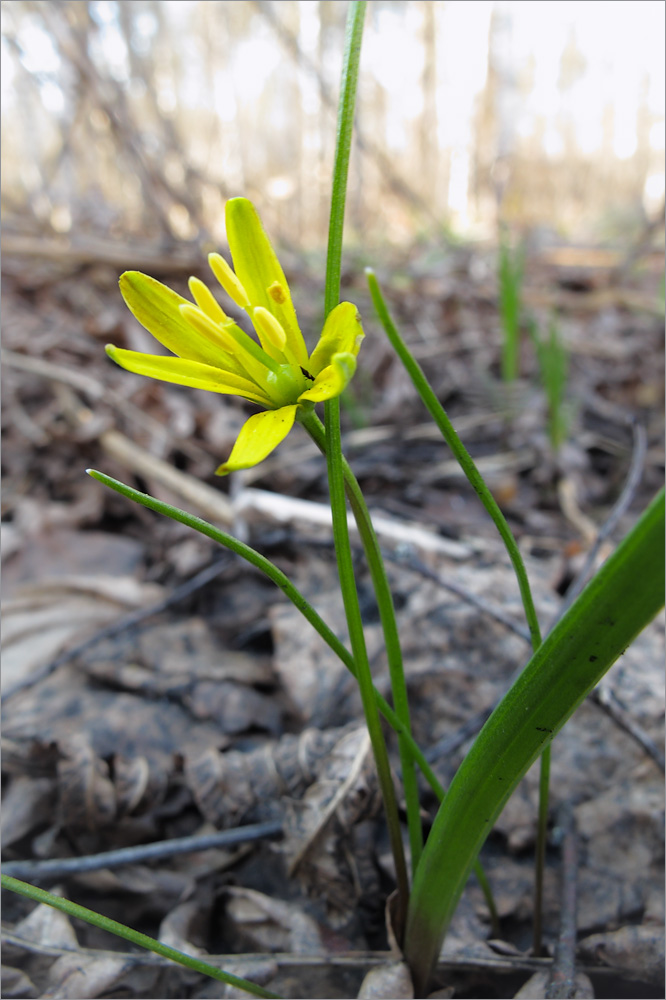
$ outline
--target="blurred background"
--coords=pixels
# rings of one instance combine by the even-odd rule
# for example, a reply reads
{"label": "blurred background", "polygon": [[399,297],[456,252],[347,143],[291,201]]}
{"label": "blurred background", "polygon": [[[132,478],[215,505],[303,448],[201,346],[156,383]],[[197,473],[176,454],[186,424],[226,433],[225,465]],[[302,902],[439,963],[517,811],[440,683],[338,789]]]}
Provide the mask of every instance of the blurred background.
{"label": "blurred background", "polygon": [[[650,428],[654,477],[660,477],[663,385],[664,5],[659,2],[404,2],[373,0],[367,8],[348,199],[342,295],[359,305],[368,332],[358,373],[344,398],[346,428],[357,433],[359,476],[400,512],[406,490],[414,495],[405,513],[426,516],[449,531],[482,530],[466,489],[427,433],[420,449],[404,447],[392,429],[361,456],[366,428],[423,426],[422,407],[374,319],[362,268],[376,266],[402,330],[476,456],[487,458],[491,485],[524,527],[544,528],[533,508],[561,509],[554,491],[561,476],[578,476],[579,504],[610,504],[619,491],[633,449],[630,423],[638,418]],[[251,407],[238,400],[157,383],[123,372],[104,357],[105,342],[149,352],[160,348],[130,316],[117,291],[118,274],[135,267],[184,292],[190,273],[211,281],[204,253],[225,247],[224,203],[239,193],[254,200],[290,279],[305,338],[313,346],[323,319],[323,284],[337,100],[348,4],[343,2],[125,0],[16,0],[2,5],[2,218],[5,386],[4,519],[15,528],[36,518],[60,517],[84,492],[79,469],[110,455],[107,431],[118,430],[147,453],[226,493],[230,486],[212,476]],[[302,496],[326,496],[318,460],[300,479],[279,460],[248,471],[243,479]],[[80,509],[88,526],[120,501]],[[174,500],[166,485],[143,475],[140,484]],[[581,528],[552,523],[547,528],[558,539]],[[121,479],[130,459],[111,458]],[[394,469],[399,450],[406,482]]]}
{"label": "blurred background", "polygon": [[[240,192],[256,201],[274,237],[303,249],[325,243],[346,2],[147,0],[36,3],[18,0],[3,4],[2,73],[2,204],[5,232],[110,236],[222,240],[224,199]],[[664,4],[657,2],[506,2],[373,1],[367,13],[349,198],[348,239],[377,244],[406,244],[435,231],[467,238],[493,238],[499,219],[549,238],[623,240],[664,210]]]}

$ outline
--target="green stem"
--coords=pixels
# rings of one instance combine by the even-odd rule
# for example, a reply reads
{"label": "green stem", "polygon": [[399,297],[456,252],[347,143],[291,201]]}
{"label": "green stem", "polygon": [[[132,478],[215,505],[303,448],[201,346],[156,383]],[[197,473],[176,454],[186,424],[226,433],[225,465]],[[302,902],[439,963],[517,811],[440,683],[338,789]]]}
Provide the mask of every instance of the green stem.
{"label": "green stem", "polygon": [[[366,4],[365,0],[357,0],[350,5],[347,23],[347,31],[338,114],[338,125],[333,175],[326,272],[325,303],[326,316],[339,302],[344,217],[355,102],[357,89],[363,26]],[[379,556],[379,571],[372,574],[384,630],[395,709],[407,732],[411,731],[402,659],[390,592]],[[422,837],[418,791],[413,759],[407,749],[405,740],[401,738],[399,744],[403,775],[413,869],[415,871],[422,849]],[[333,455],[326,449],[327,461],[343,461],[338,435]],[[363,522],[374,536],[369,517]],[[344,509],[344,495],[341,487],[340,495]],[[379,553],[375,538],[374,552]],[[339,400],[334,404],[339,413]],[[331,408],[327,403],[327,414]]]}
{"label": "green stem", "polygon": [[[404,728],[399,743],[412,863],[412,873],[416,870],[423,846],[423,840],[418,789],[413,755],[410,743],[403,734],[411,732],[409,703],[399,636],[392,595],[379,544],[362,491],[347,461],[342,456],[342,466],[346,492],[356,521],[370,571],[384,635],[394,706]],[[298,417],[322,453],[326,454],[325,429],[313,411]]]}
{"label": "green stem", "polygon": [[361,46],[366,5],[366,0],[352,0],[348,10],[340,96],[338,106],[337,132],[332,184],[326,270],[325,299],[325,312],[326,316],[339,302],[342,249],[347,182],[353,129],[353,121],[359,71]]}
{"label": "green stem", "polygon": [[45,890],[7,875],[1,875],[2,887],[27,897],[38,903],[44,903],[68,915],[85,921],[99,928],[133,943],[138,946],[200,973],[262,998],[279,1000],[279,996],[245,979],[223,971],[199,959],[174,949],[127,926],[71,901],[55,895]]}
{"label": "green stem", "polygon": [[387,750],[375,701],[372,677],[367,653],[349,540],[340,439],[340,421],[339,398],[326,402],[326,454],[333,525],[333,532],[340,584],[365,718],[375,759],[396,872],[398,898],[395,933],[401,942],[409,893],[409,886],[396,797]]}
{"label": "green stem", "polygon": [[[401,658],[397,627],[391,594],[379,545],[361,489],[348,463],[343,456],[342,464],[346,492],[355,518],[373,580],[383,626],[386,618],[385,635],[388,649],[393,626],[395,629],[396,648]],[[405,759],[401,752],[401,760],[412,855],[412,872],[416,872],[418,860],[422,851],[422,830],[420,820],[418,795],[412,761],[408,759],[409,772],[406,772]],[[477,859],[473,866],[489,910],[493,931],[499,936],[499,918],[491,888],[481,864]],[[424,769],[420,759],[414,756],[415,743],[409,727],[399,732],[401,748],[417,762],[428,782],[441,803],[445,794],[443,787],[436,780],[437,788]],[[322,453],[326,454],[325,430],[315,413],[307,413],[299,416],[300,421]],[[414,855],[412,816],[416,816],[418,854]],[[413,787],[413,797],[410,801],[410,775],[414,776]],[[404,681],[404,675],[400,658],[400,675]],[[400,691],[400,684],[396,683],[394,690],[395,701],[395,690]],[[387,715],[378,701],[380,709],[388,720]],[[409,707],[406,701],[407,716],[409,721]],[[404,725],[401,717],[399,722]],[[398,732],[397,726],[392,727]]]}
{"label": "green stem", "polygon": [[[357,674],[354,659],[344,645],[321,618],[306,598],[277,566],[254,549],[198,517],[141,492],[98,471],[88,469],[88,475],[129,499],[155,512],[168,517],[195,530],[232,551],[266,575],[285,595],[313,627],[355,678]],[[393,709],[375,688],[375,696],[379,710],[399,736],[403,737],[430,787],[439,800],[443,800],[444,790],[422,752]]]}
{"label": "green stem", "polygon": [[[409,889],[396,800],[387,752],[374,696],[374,689],[367,655],[349,542],[341,452],[339,398],[326,401],[326,453],[334,539],[341,588],[361,697],[380,782],[395,865],[399,899],[397,936],[401,938]],[[349,6],[338,113],[337,134],[333,174],[326,272],[325,311],[326,317],[339,302],[342,247],[347,183],[366,0],[354,0]]]}

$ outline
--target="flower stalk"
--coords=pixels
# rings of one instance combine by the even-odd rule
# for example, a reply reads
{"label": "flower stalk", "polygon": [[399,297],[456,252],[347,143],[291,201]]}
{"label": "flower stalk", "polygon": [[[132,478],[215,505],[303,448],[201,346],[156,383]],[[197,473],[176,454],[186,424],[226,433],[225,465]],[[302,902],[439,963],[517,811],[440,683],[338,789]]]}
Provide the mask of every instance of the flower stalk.
{"label": "flower stalk", "polygon": [[[339,393],[327,399],[325,405],[325,445],[334,538],[338,571],[364,712],[378,772],[396,872],[398,899],[396,910],[396,937],[401,941],[408,901],[409,886],[396,799],[386,745],[372,691],[372,677],[368,663],[348,532],[340,425]],[[325,290],[325,311],[327,317],[335,313],[339,299],[344,215],[362,37],[366,4],[365,0],[355,0],[349,6],[338,113],[337,134],[333,173]]]}

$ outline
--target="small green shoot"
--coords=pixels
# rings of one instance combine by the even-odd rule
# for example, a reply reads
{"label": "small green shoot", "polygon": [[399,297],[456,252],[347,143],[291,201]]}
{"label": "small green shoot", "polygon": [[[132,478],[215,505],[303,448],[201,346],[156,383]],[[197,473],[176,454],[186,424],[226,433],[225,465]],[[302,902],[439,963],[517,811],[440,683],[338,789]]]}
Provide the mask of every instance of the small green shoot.
{"label": "small green shoot", "polygon": [[568,352],[563,342],[555,316],[551,316],[548,327],[548,333],[543,336],[535,320],[531,319],[528,324],[529,334],[535,349],[542,384],[546,395],[547,408],[548,434],[553,453],[557,455],[568,434],[570,415],[565,402],[569,364]]}
{"label": "small green shoot", "polygon": [[502,380],[506,383],[514,382],[518,377],[520,360],[520,325],[522,306],[522,290],[525,254],[522,247],[512,250],[505,233],[501,240],[499,250],[499,286],[500,314],[503,337],[501,367]]}

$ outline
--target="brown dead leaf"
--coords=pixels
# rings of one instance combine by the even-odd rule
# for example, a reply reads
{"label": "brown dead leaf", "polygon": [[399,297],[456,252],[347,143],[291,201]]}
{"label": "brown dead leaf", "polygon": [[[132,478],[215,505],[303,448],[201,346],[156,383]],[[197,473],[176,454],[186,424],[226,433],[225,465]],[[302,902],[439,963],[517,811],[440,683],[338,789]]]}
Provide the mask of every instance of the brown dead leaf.
{"label": "brown dead leaf", "polygon": [[230,927],[244,944],[244,951],[290,952],[296,954],[319,954],[323,949],[323,944],[317,923],[296,903],[275,899],[257,891],[240,887],[229,887],[225,890],[226,900],[226,918]]}
{"label": "brown dead leaf", "polygon": [[90,955],[79,953],[73,953],[62,956],[53,963],[48,974],[48,988],[41,994],[41,1000],[94,1000],[115,985],[123,974],[132,968],[133,962],[124,957],[116,958],[107,955]]}
{"label": "brown dead leaf", "polygon": [[[151,776],[151,768],[146,758],[142,756],[128,758],[121,755],[115,755],[113,762],[114,780],[116,794],[117,810],[119,816],[137,812],[141,803],[147,795]],[[167,783],[165,775],[160,791],[164,793]],[[162,796],[152,797],[153,801],[159,801]]]}
{"label": "brown dead leaf", "polygon": [[3,603],[4,625],[2,639],[4,682],[7,693],[58,655],[61,651],[108,624],[128,610],[149,605],[160,599],[163,589],[153,584],[142,584],[132,577],[100,576],[94,577],[65,577],[52,581],[24,584],[16,588],[14,595]]}
{"label": "brown dead leaf", "polygon": [[197,719],[213,721],[222,733],[237,733],[253,729],[262,729],[276,734],[281,731],[281,710],[275,697],[255,690],[251,685],[273,686],[275,680],[270,658],[222,648],[207,623],[198,618],[169,623],[158,623],[141,631],[135,639],[103,643],[83,657],[86,671],[97,680],[121,689],[151,696],[169,696],[182,702]]}
{"label": "brown dead leaf", "polygon": [[80,734],[61,744],[61,758],[58,764],[61,820],[64,825],[75,830],[90,831],[106,827],[116,819],[116,796],[114,787],[109,775],[109,767],[94,751],[85,734]]}
{"label": "brown dead leaf", "polygon": [[3,848],[7,847],[30,832],[38,825],[42,825],[46,817],[50,816],[56,799],[55,782],[49,778],[32,778],[20,776],[12,781],[3,797],[1,823]]}
{"label": "brown dead leaf", "polygon": [[286,735],[277,741],[268,741],[259,749],[248,752],[230,751],[222,753],[212,748],[199,755],[186,755],[185,760],[185,779],[204,817],[218,828],[236,826],[241,823],[270,818],[280,808],[279,801],[282,796],[298,797],[314,779],[324,758],[340,737],[341,730],[321,731],[307,728],[300,736]]}
{"label": "brown dead leaf", "polygon": [[[375,783],[367,766],[370,744],[369,736],[366,727],[360,727],[345,735],[332,749],[315,782],[310,786],[302,800],[290,804],[286,826],[285,853],[290,857],[289,872],[292,876],[310,852],[332,818],[336,813],[343,828],[348,828],[358,817],[357,810],[362,800],[368,796],[368,785],[372,796]],[[344,816],[351,798],[356,802],[351,815]]]}
{"label": "brown dead leaf", "polygon": [[[78,948],[78,941],[74,930],[68,916],[60,911],[46,904],[38,904],[28,915],[15,926],[14,931],[17,936],[27,941],[69,950]],[[58,888],[54,887],[50,891],[56,895],[62,895]]]}
{"label": "brown dead leaf", "polygon": [[12,966],[3,964],[0,971],[0,987],[2,997],[8,1000],[19,1000],[19,998],[34,998],[38,996],[38,991],[31,979],[21,970]]}
{"label": "brown dead leaf", "polygon": [[347,730],[336,743],[320,766],[317,777],[300,800],[290,799],[285,804],[285,834],[284,851],[289,861],[290,873],[297,873],[300,883],[309,894],[325,900],[329,920],[333,926],[341,926],[354,916],[366,882],[361,867],[367,855],[351,832],[364,819],[376,815],[378,808],[376,776],[366,728],[362,726]]}
{"label": "brown dead leaf", "polygon": [[183,700],[197,719],[214,721],[223,733],[234,734],[256,729],[266,731],[276,735],[282,731],[282,712],[274,697],[263,694],[242,684],[228,682],[218,683],[201,682],[196,685],[191,695],[185,696]]}
{"label": "brown dead leaf", "polygon": [[409,970],[405,962],[391,962],[372,969],[366,974],[358,994],[358,1000],[391,1000],[391,998],[401,998],[401,1000],[412,1000],[414,996],[414,990]]}
{"label": "brown dead leaf", "polygon": [[[19,584],[34,581],[54,580],[65,577],[97,577],[102,566],[106,575],[112,577],[134,579],[143,555],[143,549],[139,542],[123,536],[97,531],[75,531],[60,527],[50,522],[40,528],[39,517],[44,505],[29,498],[23,498],[17,507],[15,520],[23,537],[23,545],[14,544],[15,552],[4,568],[2,586],[3,597],[13,596]],[[72,506],[61,504],[64,513],[71,514]],[[99,491],[98,485],[87,486],[91,481],[86,479],[86,488]]]}
{"label": "brown dead leaf", "polygon": [[209,624],[201,618],[195,617],[183,621],[162,623],[140,633],[135,658],[138,662],[154,671],[157,679],[164,678],[175,684],[195,681],[220,683],[226,681],[235,681],[249,685],[257,684],[266,685],[273,683],[274,676],[270,658],[222,648],[212,632]]}
{"label": "brown dead leaf", "polygon": [[183,902],[173,908],[161,922],[158,938],[164,944],[195,957],[204,957],[206,953],[204,949],[192,943],[192,937],[201,934],[205,917],[201,899],[197,898]]}
{"label": "brown dead leaf", "polygon": [[97,754],[108,760],[115,754],[131,758],[143,755],[152,763],[156,761],[173,772],[175,754],[201,752],[207,747],[224,745],[225,737],[211,724],[202,722],[194,726],[189,712],[169,699],[152,700],[83,682],[81,671],[72,666],[64,666],[36,685],[14,695],[4,721],[4,736],[14,743],[29,747],[36,738],[42,746],[49,741],[58,744],[84,732]]}
{"label": "brown dead leaf", "polygon": [[[291,604],[274,604],[269,611],[274,647],[274,668],[282,686],[300,719],[311,725],[323,728],[341,724],[362,712],[356,683],[347,669],[316,632],[306,623],[298,610]],[[308,562],[308,574],[304,589],[306,593],[316,593],[315,608],[343,642],[346,642],[346,625],[339,592],[331,589],[331,566],[312,557]],[[381,652],[384,645],[380,627],[371,623],[365,629],[367,647],[371,663]]]}
{"label": "brown dead leaf", "polygon": [[664,926],[643,925],[625,926],[616,931],[590,935],[579,942],[578,950],[581,957],[598,962],[621,971],[630,971],[645,980],[663,985],[665,952],[664,939]]}
{"label": "brown dead leaf", "polygon": [[[274,644],[274,665],[282,687],[301,719],[315,726],[327,726],[334,708],[354,689],[355,683],[346,668],[319,636],[303,619],[299,611],[291,605],[272,605],[269,613]],[[344,620],[341,616],[339,596],[329,590],[328,594],[318,594],[315,608],[340,636],[344,636]]]}

